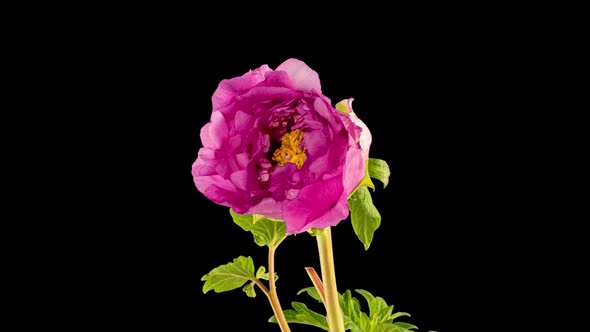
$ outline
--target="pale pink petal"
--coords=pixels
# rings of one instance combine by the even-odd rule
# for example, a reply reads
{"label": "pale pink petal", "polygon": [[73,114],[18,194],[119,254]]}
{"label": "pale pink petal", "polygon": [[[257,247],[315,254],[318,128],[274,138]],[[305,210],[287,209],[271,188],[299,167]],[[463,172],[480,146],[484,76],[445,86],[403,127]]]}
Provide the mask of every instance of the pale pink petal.
{"label": "pale pink petal", "polygon": [[266,71],[267,72],[273,71],[266,65],[262,65],[262,66],[243,75],[235,78],[222,80],[218,86],[212,97],[213,110],[226,106],[234,100],[234,98],[242,92],[249,89],[264,80]]}
{"label": "pale pink petal", "polygon": [[298,231],[294,231],[294,233],[299,233],[314,228],[318,229],[325,228],[331,226],[335,226],[341,221],[347,218],[349,214],[349,209],[347,201],[347,198],[344,194],[333,207],[332,207],[321,216],[310,223]]}
{"label": "pale pink petal", "polygon": [[251,128],[252,128],[251,124],[252,116],[251,114],[248,114],[242,111],[237,111],[235,117],[234,122],[234,126],[237,133],[246,131]]}
{"label": "pale pink petal", "polygon": [[315,130],[308,132],[304,132],[302,142],[305,147],[305,153],[307,157],[311,159],[323,155],[328,149],[331,142],[326,136],[323,130]]}
{"label": "pale pink petal", "polygon": [[246,191],[247,191],[254,188],[252,187],[249,188],[249,172],[246,170],[239,170],[235,172],[233,172],[230,176],[231,182],[239,189]]}
{"label": "pale pink petal", "polygon": [[282,210],[282,203],[276,201],[270,197],[265,197],[267,198],[262,199],[259,203],[251,207],[244,213],[249,214],[260,214],[272,218],[279,219],[283,219]]}
{"label": "pale pink petal", "polygon": [[348,107],[350,111],[350,118],[354,124],[361,128],[361,132],[359,140],[362,150],[368,155],[372,141],[372,135],[369,129],[366,125],[361,119],[357,117],[352,108],[352,104],[353,98],[348,98]]}
{"label": "pale pink petal", "polygon": [[334,126],[338,126],[340,122],[340,119],[334,109],[327,103],[322,99],[320,98],[315,98],[314,103],[314,110],[322,117],[328,121]]}
{"label": "pale pink petal", "polygon": [[364,152],[359,148],[355,144],[347,151],[343,174],[344,189],[348,196],[355,189],[365,176],[366,158]]}
{"label": "pale pink petal", "polygon": [[207,148],[201,148],[198,153],[199,157],[195,161],[192,166],[192,170],[191,170],[193,177],[199,176],[203,176],[216,174],[215,165],[219,162],[212,158],[208,157],[213,155],[211,150]]}
{"label": "pale pink petal", "polygon": [[197,189],[207,196],[211,200],[217,203],[221,204],[227,202],[227,198],[225,192],[235,195],[237,191],[236,187],[232,184],[230,180],[224,178],[219,175],[212,175],[208,176],[196,176],[193,178]]}
{"label": "pale pink petal", "polygon": [[277,67],[275,71],[285,71],[289,76],[291,82],[294,88],[304,91],[314,91],[321,94],[321,86],[318,74],[303,62],[299,60],[291,58],[287,60]]}
{"label": "pale pink petal", "polygon": [[245,93],[235,98],[238,102],[243,101],[248,103],[248,105],[255,105],[259,102],[265,102],[272,99],[279,100],[289,100],[301,96],[301,92],[290,89],[285,87],[265,86],[256,86]]}
{"label": "pale pink petal", "polygon": [[240,168],[246,168],[247,165],[250,160],[250,157],[248,153],[240,153],[236,155],[235,154],[235,158]]}
{"label": "pale pink petal", "polygon": [[290,201],[286,201],[283,211],[283,218],[287,227],[287,233],[299,233],[312,227],[311,222],[316,227],[326,225],[334,225],[348,216],[348,211],[347,204],[342,204],[342,200],[346,201],[346,195],[343,190],[342,181],[341,177],[335,177],[326,181],[316,182],[301,189],[296,199]]}
{"label": "pale pink petal", "polygon": [[221,112],[214,111],[211,116],[211,121],[208,123],[201,129],[200,136],[203,146],[209,148],[214,149],[218,149],[222,147],[228,136],[228,130],[226,122],[224,117]]}

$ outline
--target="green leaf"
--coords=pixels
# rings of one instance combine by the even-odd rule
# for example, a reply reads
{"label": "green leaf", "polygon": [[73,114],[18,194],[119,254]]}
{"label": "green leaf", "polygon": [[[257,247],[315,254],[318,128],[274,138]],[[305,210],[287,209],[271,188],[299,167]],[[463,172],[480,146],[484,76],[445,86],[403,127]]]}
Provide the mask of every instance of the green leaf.
{"label": "green leaf", "polygon": [[309,287],[302,289],[296,294],[299,295],[304,292],[306,293],[311,297],[316,300],[320,302],[322,302],[321,295],[320,297],[319,293],[315,287]]}
{"label": "green leaf", "polygon": [[[328,331],[328,327],[326,318],[322,315],[309,309],[306,305],[300,302],[291,302],[292,306],[294,310],[290,309],[288,310],[284,310],[284,314],[287,322],[292,323],[296,323],[309,325],[317,327]],[[272,316],[268,321],[272,323],[277,323],[277,320],[275,316]]]}
{"label": "green leaf", "polygon": [[411,332],[410,330],[414,329],[418,329],[418,327],[412,324],[407,323],[403,322],[395,322],[392,324],[402,329],[403,332],[407,332],[405,331]]}
{"label": "green leaf", "polygon": [[367,251],[372,241],[374,232],[380,225],[381,217],[374,205],[369,190],[365,187],[361,187],[348,199],[349,206],[351,213],[351,220],[354,231],[360,241],[364,244],[365,249]]}
{"label": "green leaf", "polygon": [[368,158],[368,173],[371,178],[374,178],[382,182],[384,189],[388,185],[390,174],[391,174],[390,169],[386,161],[380,159],[372,158]]}
{"label": "green leaf", "polygon": [[393,324],[387,323],[380,325],[381,330],[379,331],[388,332],[404,332],[409,331]]}
{"label": "green leaf", "polygon": [[369,167],[370,158],[368,158],[365,163],[365,173],[363,178],[361,181],[353,191],[349,194],[348,198],[352,197],[355,192],[360,188],[364,187],[368,187],[375,191],[375,186],[372,180],[371,179]]}
{"label": "green leaf", "polygon": [[252,233],[256,244],[260,246],[276,246],[279,241],[286,235],[286,227],[284,222],[267,218],[263,216],[254,214],[246,215],[237,214],[230,208],[230,213],[235,223],[243,229]]}
{"label": "green leaf", "polygon": [[266,271],[265,267],[264,266],[260,266],[257,271],[255,276],[259,279],[269,280],[269,275]]}
{"label": "green leaf", "polygon": [[344,316],[349,317],[351,321],[358,322],[360,319],[360,315],[361,309],[359,301],[353,296],[350,290],[346,290],[345,293],[339,296],[339,301],[341,308],[343,311]]}
{"label": "green leaf", "polygon": [[[267,273],[265,268],[264,266],[260,266],[256,273],[256,278],[260,279],[269,280],[269,273]],[[278,275],[275,271],[275,281],[278,280]]]}
{"label": "green leaf", "polygon": [[366,160],[365,167],[365,174],[363,178],[357,187],[355,191],[364,186],[369,187],[374,190],[375,190],[375,186],[371,179],[370,175],[369,162],[370,158]]}
{"label": "green leaf", "polygon": [[[362,295],[367,302],[370,314],[362,312],[359,300],[352,296],[350,289],[339,295],[339,304],[343,312],[345,329],[354,332],[413,332],[412,329],[417,329],[416,325],[400,322],[393,323],[394,319],[401,316],[410,316],[406,313],[400,312],[392,314],[394,305],[388,305],[383,298],[374,296],[366,290],[359,289],[355,291]],[[298,323],[316,326],[327,330],[327,322],[325,316],[311,310],[302,303],[294,302],[292,304],[294,310],[287,310],[284,312],[288,323]],[[313,298],[321,302],[318,292],[314,287],[308,287],[299,291],[298,294],[306,293]],[[276,323],[276,317],[273,316],[269,321]]]}
{"label": "green leaf", "polygon": [[360,289],[354,290],[363,296],[367,302],[369,307],[369,314],[372,321],[379,323],[390,321],[392,320],[393,305],[388,306],[384,299],[380,297],[374,297],[370,292]]}
{"label": "green leaf", "polygon": [[254,288],[255,284],[254,282],[249,282],[251,283],[247,283],[243,288],[244,293],[245,292],[247,296],[252,298],[256,297],[255,286]]}
{"label": "green leaf", "polygon": [[363,321],[362,314],[359,325],[369,326],[367,331],[378,331],[401,332],[411,332],[410,328],[418,328],[411,324],[399,322],[392,323],[397,318],[403,316],[410,316],[408,313],[402,312],[393,313],[394,305],[388,305],[383,298],[373,296],[370,292],[360,289],[354,290],[364,297],[369,307],[368,325]]}
{"label": "green leaf", "polygon": [[203,288],[203,293],[207,293],[208,291],[213,290],[217,293],[223,292],[236,289],[244,285],[247,281],[251,281],[255,279],[254,272],[254,264],[251,257],[240,256],[240,257],[234,259],[233,262],[214,268],[207,274],[201,278],[201,281],[205,281]]}
{"label": "green leaf", "polygon": [[411,315],[409,313],[405,312],[398,312],[394,314],[388,319],[393,320],[399,317],[406,316],[410,317]]}

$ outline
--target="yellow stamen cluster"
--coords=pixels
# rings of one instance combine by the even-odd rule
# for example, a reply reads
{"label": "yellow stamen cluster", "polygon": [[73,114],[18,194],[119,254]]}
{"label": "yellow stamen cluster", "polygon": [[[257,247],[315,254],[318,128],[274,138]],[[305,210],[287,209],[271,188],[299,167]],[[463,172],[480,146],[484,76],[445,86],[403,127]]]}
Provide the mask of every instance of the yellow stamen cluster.
{"label": "yellow stamen cluster", "polygon": [[281,140],[281,145],[278,149],[274,151],[272,158],[279,166],[283,166],[288,162],[295,163],[299,170],[305,161],[306,157],[304,150],[300,147],[300,143],[303,136],[303,132],[297,129],[291,132],[284,134]]}

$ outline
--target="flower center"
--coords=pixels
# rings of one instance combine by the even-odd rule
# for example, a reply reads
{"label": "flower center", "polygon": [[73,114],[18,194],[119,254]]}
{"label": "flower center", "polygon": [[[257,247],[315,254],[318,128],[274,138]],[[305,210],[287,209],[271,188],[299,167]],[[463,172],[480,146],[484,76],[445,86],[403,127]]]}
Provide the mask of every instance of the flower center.
{"label": "flower center", "polygon": [[300,146],[301,140],[303,136],[303,132],[297,129],[283,135],[281,139],[281,146],[273,152],[272,160],[276,162],[280,166],[282,166],[289,162],[293,163],[300,169],[305,161],[306,157],[304,150]]}

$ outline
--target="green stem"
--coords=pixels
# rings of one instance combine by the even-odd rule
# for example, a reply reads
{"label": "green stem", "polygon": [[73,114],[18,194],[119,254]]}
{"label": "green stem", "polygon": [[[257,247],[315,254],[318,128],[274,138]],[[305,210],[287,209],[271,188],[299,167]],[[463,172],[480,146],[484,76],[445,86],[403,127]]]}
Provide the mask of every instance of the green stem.
{"label": "green stem", "polygon": [[344,321],[342,311],[339,305],[338,294],[336,282],[331,234],[330,226],[319,231],[316,236],[317,240],[321,267],[323,286],[325,293],[325,305],[327,313],[327,319],[329,330],[329,332],[344,332]]}
{"label": "green stem", "polygon": [[287,321],[285,317],[280,303],[278,299],[278,296],[276,288],[275,267],[274,261],[275,251],[278,245],[284,238],[277,243],[277,244],[269,246],[268,264],[269,272],[269,300],[274,313],[277,319],[279,325],[282,332],[289,332],[291,331],[288,325]]}

